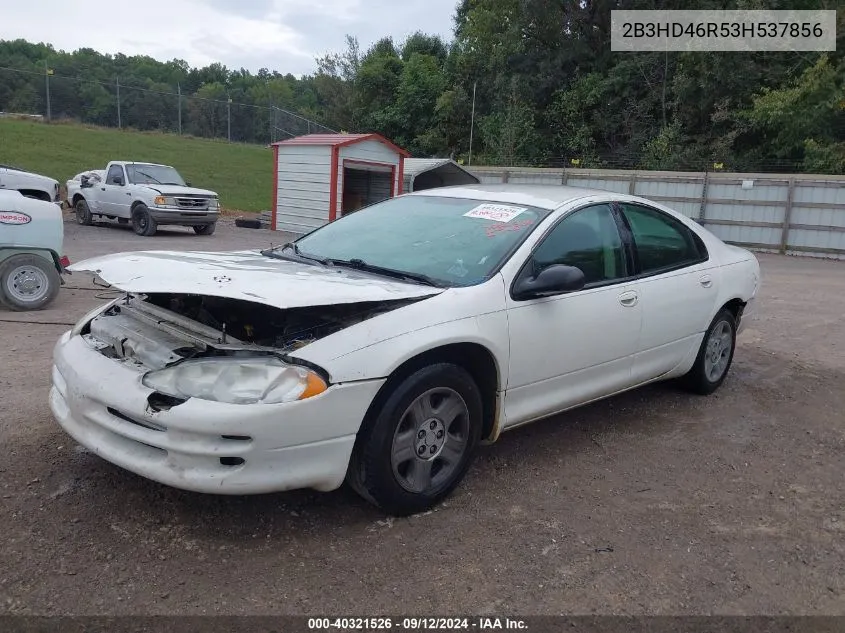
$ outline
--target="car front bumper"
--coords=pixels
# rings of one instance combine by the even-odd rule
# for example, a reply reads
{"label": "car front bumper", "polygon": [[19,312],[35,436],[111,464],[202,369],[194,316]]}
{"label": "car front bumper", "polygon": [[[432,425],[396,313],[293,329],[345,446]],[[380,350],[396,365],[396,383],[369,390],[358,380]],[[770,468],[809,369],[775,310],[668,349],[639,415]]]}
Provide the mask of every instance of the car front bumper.
{"label": "car front bumper", "polygon": [[215,210],[203,211],[192,211],[176,208],[149,207],[150,214],[158,225],[169,225],[196,226],[212,224],[216,222],[219,218],[219,211]]}
{"label": "car front bumper", "polygon": [[379,380],[332,385],[326,392],[303,401],[274,405],[236,405],[192,399],[166,410],[154,410],[147,398],[154,392],[140,384],[144,370],[127,362],[107,358],[92,348],[82,337],[65,333],[55,347],[49,405],[60,426],[78,442],[106,460],[142,476],[180,489],[217,494],[256,494],[303,488],[329,491],[342,485],[360,423],[383,381]]}

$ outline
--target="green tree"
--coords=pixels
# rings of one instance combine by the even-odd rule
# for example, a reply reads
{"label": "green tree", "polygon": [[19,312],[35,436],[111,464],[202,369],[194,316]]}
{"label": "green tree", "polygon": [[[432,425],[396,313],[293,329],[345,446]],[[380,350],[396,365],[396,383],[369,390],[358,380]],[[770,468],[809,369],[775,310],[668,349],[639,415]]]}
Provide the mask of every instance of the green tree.
{"label": "green tree", "polygon": [[823,148],[842,141],[845,128],[845,110],[842,105],[845,92],[845,62],[835,65],[827,55],[821,55],[813,66],[806,69],[797,79],[778,89],[764,89],[754,97],[752,108],[743,114],[754,130],[762,132],[771,154],[780,157],[800,157],[808,147],[813,155],[818,157]]}

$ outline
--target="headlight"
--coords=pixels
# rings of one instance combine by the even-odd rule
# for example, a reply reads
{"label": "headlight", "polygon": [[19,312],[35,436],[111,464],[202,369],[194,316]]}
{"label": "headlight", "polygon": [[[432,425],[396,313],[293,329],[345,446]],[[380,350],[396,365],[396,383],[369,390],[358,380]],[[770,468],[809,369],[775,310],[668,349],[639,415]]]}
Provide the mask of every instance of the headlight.
{"label": "headlight", "polygon": [[110,308],[124,297],[120,297],[102,306],[96,308],[88,313],[76,322],[71,331],[71,336],[75,336],[81,334],[82,330],[96,317]]}
{"label": "headlight", "polygon": [[154,199],[154,204],[157,206],[176,206],[175,199],[171,197],[161,196],[156,196]]}
{"label": "headlight", "polygon": [[274,404],[306,399],[324,392],[327,388],[326,382],[314,372],[304,367],[288,364],[274,356],[241,358],[214,358],[186,361],[165,369],[148,372],[141,381],[146,387],[174,397],[186,399],[191,397],[232,404],[252,404],[257,403]]}
{"label": "headlight", "polygon": [[217,199],[211,199],[209,203],[209,209],[211,210],[218,209],[219,207],[219,200]]}

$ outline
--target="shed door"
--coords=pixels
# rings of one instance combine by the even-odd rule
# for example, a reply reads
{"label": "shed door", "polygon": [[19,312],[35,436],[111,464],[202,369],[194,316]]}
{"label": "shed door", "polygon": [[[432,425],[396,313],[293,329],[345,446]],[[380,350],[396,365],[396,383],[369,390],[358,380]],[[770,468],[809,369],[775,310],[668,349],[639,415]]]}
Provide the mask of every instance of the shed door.
{"label": "shed door", "polygon": [[353,166],[344,166],[342,214],[347,214],[361,208],[390,198],[393,187],[393,171],[388,167],[370,168],[356,164]]}

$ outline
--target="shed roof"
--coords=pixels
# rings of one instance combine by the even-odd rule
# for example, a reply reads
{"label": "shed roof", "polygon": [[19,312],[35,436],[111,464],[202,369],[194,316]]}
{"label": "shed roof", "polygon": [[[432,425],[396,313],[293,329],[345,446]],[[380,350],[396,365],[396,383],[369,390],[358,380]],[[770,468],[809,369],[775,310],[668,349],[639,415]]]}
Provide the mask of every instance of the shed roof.
{"label": "shed roof", "polygon": [[448,166],[451,171],[462,171],[471,175],[478,183],[480,180],[463,167],[451,159],[445,158],[408,158],[404,163],[404,173],[406,177],[411,176],[416,176],[427,171]]}
{"label": "shed roof", "polygon": [[276,142],[271,145],[278,146],[300,146],[304,145],[319,146],[346,146],[365,141],[372,140],[379,142],[387,146],[403,157],[409,157],[411,153],[396,145],[386,138],[376,133],[368,133],[366,134],[310,134],[291,138]]}

